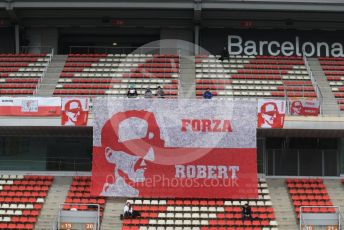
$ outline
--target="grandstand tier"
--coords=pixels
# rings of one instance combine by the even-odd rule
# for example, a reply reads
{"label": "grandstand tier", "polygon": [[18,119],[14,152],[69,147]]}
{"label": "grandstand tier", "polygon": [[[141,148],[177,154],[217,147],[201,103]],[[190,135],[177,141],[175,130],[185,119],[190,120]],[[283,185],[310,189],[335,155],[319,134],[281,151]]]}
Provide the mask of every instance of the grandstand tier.
{"label": "grandstand tier", "polygon": [[51,60],[50,54],[0,54],[0,95],[32,95],[37,93],[38,84],[44,76],[46,70]]}
{"label": "grandstand tier", "polygon": [[342,71],[344,68],[344,59],[342,58],[341,58],[320,57],[319,60],[327,80],[336,99],[338,104],[341,111],[344,111],[343,101],[344,100],[340,99],[344,97],[343,91],[344,89],[342,86],[343,86],[343,80],[344,72]]}
{"label": "grandstand tier", "polygon": [[302,97],[313,98],[317,97],[308,72],[302,58],[298,57],[268,56],[229,56],[228,59],[222,59],[218,56],[210,55],[200,55],[195,57],[196,69],[196,95],[201,96],[206,88],[210,88],[215,96],[228,97],[255,97],[298,98]]}
{"label": "grandstand tier", "polygon": [[[137,219],[124,219],[122,230],[137,229],[148,229],[161,227],[161,229],[205,229],[217,229],[228,228],[239,229],[243,228],[248,229],[278,229],[270,196],[268,187],[266,183],[265,179],[260,179],[258,184],[259,186],[259,197],[255,199],[244,200],[216,199],[139,199],[126,200],[134,205],[134,210],[141,212],[141,217]],[[246,220],[242,221],[242,206],[247,203],[252,207],[253,216],[253,220]]]}
{"label": "grandstand tier", "polygon": [[0,229],[34,229],[34,227],[43,205],[51,184],[53,180],[53,176],[28,176],[16,175],[10,174],[12,175],[1,175],[0,180],[0,189],[1,187],[0,196],[0,203],[1,207],[0,212]]}
{"label": "grandstand tier", "polygon": [[100,54],[84,55],[79,55],[73,54],[68,57],[66,63],[53,95],[108,95],[125,96],[130,86],[134,86],[137,90],[139,95],[144,95],[145,89],[150,88],[155,96],[158,85],[162,87],[167,97],[175,97],[178,95],[179,61],[179,56],[166,54],[162,55],[135,54],[123,55],[104,55]]}
{"label": "grandstand tier", "polygon": [[[85,176],[75,176],[71,184],[70,189],[67,195],[63,209],[68,210],[72,210],[72,209],[85,211],[86,210],[92,210],[93,208],[88,206],[88,204],[99,204],[100,206],[100,211],[101,209],[100,215],[102,216],[104,210],[104,206],[106,202],[104,198],[105,197],[90,196],[91,177]],[[72,205],[74,204],[80,204],[78,205]]]}
{"label": "grandstand tier", "polygon": [[[303,212],[316,213],[328,213],[335,212],[334,208],[328,207],[329,206],[333,206],[333,203],[332,203],[322,179],[287,179],[286,181],[291,197],[298,219],[300,218],[300,206],[317,206],[315,207],[309,207],[304,208]],[[325,206],[327,207],[320,207]]]}

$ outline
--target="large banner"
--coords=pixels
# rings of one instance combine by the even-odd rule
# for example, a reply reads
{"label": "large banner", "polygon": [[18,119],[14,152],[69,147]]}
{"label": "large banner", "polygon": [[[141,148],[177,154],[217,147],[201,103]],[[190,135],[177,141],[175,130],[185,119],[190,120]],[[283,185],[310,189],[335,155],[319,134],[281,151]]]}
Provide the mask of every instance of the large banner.
{"label": "large banner", "polygon": [[87,125],[89,109],[89,99],[87,98],[62,98],[62,104],[61,125],[64,126],[85,126]]}
{"label": "large banner", "polygon": [[258,128],[283,128],[284,126],[284,121],[286,109],[286,102],[285,100],[265,99],[259,99],[258,102]]}
{"label": "large banner", "polygon": [[90,192],[94,195],[125,197],[198,197],[221,198],[257,198],[256,126],[257,104],[253,101],[211,100],[137,99],[107,99],[97,98],[93,101],[94,109],[93,150],[92,185]]}
{"label": "large banner", "polygon": [[61,112],[61,97],[0,97],[0,116],[60,116]]}
{"label": "large banner", "polygon": [[291,99],[293,100],[289,100],[290,106],[290,115],[297,116],[318,116],[319,114],[320,108],[320,104],[318,100],[316,99]]}

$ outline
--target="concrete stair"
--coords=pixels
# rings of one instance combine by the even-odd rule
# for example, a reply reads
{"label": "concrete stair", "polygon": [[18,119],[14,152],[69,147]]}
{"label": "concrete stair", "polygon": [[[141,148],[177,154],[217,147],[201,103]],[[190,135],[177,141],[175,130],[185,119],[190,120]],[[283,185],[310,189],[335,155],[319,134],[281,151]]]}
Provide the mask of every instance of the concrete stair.
{"label": "concrete stair", "polygon": [[298,229],[298,225],[293,205],[291,202],[286,185],[285,184],[285,179],[267,179],[267,182],[270,194],[271,199],[275,213],[277,224],[278,222],[278,229],[281,230],[289,230]]}
{"label": "concrete stair", "polygon": [[54,181],[50,188],[49,192],[47,196],[44,204],[35,226],[35,230],[45,230],[52,229],[52,227],[57,217],[58,212],[60,204],[65,202],[66,197],[71,183],[72,181],[72,177],[62,176],[56,176],[55,178],[54,176]]}
{"label": "concrete stair", "polygon": [[67,57],[67,55],[54,55],[50,64],[47,70],[46,76],[43,79],[39,86],[37,96],[52,96],[57,83],[58,83],[59,77],[64,67]]}
{"label": "concrete stair", "polygon": [[124,205],[127,199],[123,198],[108,198],[105,205],[102,222],[101,225],[101,230],[119,230],[122,228],[122,224],[120,218],[120,214],[122,214]]}
{"label": "concrete stair", "polygon": [[318,85],[323,98],[322,109],[322,111],[324,115],[333,116],[344,115],[339,109],[339,107],[329,84],[324,73],[320,63],[318,59],[316,58],[308,58],[308,62],[311,70],[316,81]]}
{"label": "concrete stair", "polygon": [[180,63],[179,92],[179,98],[194,98],[196,97],[195,84],[195,57],[193,56],[181,56],[180,59]]}

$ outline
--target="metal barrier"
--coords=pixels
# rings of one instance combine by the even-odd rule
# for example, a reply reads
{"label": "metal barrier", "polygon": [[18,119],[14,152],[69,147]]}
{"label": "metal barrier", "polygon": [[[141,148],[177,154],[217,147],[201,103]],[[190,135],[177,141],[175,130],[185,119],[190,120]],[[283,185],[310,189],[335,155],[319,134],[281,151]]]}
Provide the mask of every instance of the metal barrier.
{"label": "metal barrier", "polygon": [[38,80],[36,87],[34,91],[33,95],[36,95],[41,84],[47,73],[47,70],[51,62],[54,55],[54,48],[53,48],[50,46],[21,46],[20,49],[20,53],[27,54],[46,54],[46,56],[40,58],[47,58],[48,56],[48,61],[45,66],[43,72],[42,70],[42,74]]}
{"label": "metal barrier", "polygon": [[[291,100],[288,99],[290,98],[284,97],[268,97],[246,96],[248,97],[242,96],[225,96],[223,97],[219,96],[217,97],[213,97],[212,100],[254,100],[258,102],[259,99],[276,100],[285,100],[286,102],[286,108],[285,113],[286,115],[290,115]],[[96,97],[111,98],[118,98],[120,99],[129,98],[125,95],[114,95],[108,94],[110,95],[66,95],[38,96],[32,95],[28,96],[24,95],[12,95],[9,97],[28,97],[26,98],[33,97],[42,97],[40,98],[49,97],[58,97],[63,98],[76,97],[85,98],[85,97],[89,98],[89,112],[92,113],[93,105],[92,99]],[[187,86],[187,84],[181,84],[179,80],[178,85],[178,91],[180,94],[179,90],[183,87]],[[166,96],[163,98],[168,99],[178,99],[178,95],[174,96]],[[139,94],[136,98],[141,99],[145,98],[143,93]],[[195,99],[203,99],[203,96],[199,96],[193,95]],[[164,90],[165,93],[170,91]],[[155,96],[151,99],[158,98]],[[317,116],[321,116],[324,114],[320,114]],[[194,86],[195,85],[190,85],[190,87]],[[306,98],[300,98],[303,99],[308,99]],[[9,96],[5,96],[3,97],[7,97]]]}
{"label": "metal barrier", "polygon": [[309,63],[307,58],[304,54],[304,51],[303,54],[303,59],[309,76],[311,80],[313,86],[315,90],[317,97],[319,101],[320,107],[320,114],[323,114],[322,104],[323,102],[323,97],[319,87],[315,78],[314,77],[313,73],[310,68]]}
{"label": "metal barrier", "polygon": [[69,54],[96,54],[94,53],[100,54],[98,53],[107,54],[160,54],[179,54],[179,48],[175,47],[163,47],[155,46],[149,47],[151,46],[144,47],[146,46],[138,47],[126,47],[96,46],[70,46],[69,49]]}
{"label": "metal barrier", "polygon": [[39,79],[34,92],[33,94],[36,95],[38,94],[38,89],[39,89],[44,78],[46,77],[47,71],[52,60],[54,53],[54,49],[52,48],[50,53],[49,53],[46,55],[50,58],[49,59],[47,63],[45,66],[45,67],[41,76]]}
{"label": "metal barrier", "polygon": [[[300,209],[300,214],[299,229],[302,230],[315,230],[319,229],[334,230],[340,230],[341,228],[341,215],[340,208],[337,206],[301,206]],[[322,208],[329,208],[334,210],[334,212],[309,212],[305,209],[319,209]]]}
{"label": "metal barrier", "polygon": [[52,53],[53,55],[54,48],[50,46],[21,46],[20,49],[20,53],[27,54],[48,54]]}

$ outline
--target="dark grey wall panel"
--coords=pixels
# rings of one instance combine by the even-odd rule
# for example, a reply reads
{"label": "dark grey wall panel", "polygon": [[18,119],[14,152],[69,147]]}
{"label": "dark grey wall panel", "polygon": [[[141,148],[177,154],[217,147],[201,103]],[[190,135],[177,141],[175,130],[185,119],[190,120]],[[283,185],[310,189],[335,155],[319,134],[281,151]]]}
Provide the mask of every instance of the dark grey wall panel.
{"label": "dark grey wall panel", "polygon": [[0,28],[0,53],[13,53],[15,50],[15,46],[14,31],[14,27],[7,27],[3,28]]}

